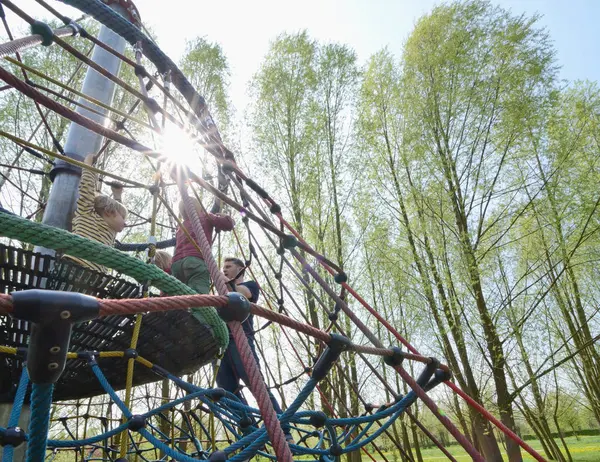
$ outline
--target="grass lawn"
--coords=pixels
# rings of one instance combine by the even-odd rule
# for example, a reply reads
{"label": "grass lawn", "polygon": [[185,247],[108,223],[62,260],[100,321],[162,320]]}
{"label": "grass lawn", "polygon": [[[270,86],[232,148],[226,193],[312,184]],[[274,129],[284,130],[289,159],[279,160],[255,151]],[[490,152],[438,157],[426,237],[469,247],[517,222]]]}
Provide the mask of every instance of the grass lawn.
{"label": "grass lawn", "polygon": [[[574,462],[600,462],[600,436],[581,436],[579,440],[574,437],[565,438],[572,456]],[[430,462],[447,460],[446,456],[436,448],[434,449],[427,449],[422,452],[424,461]],[[449,452],[459,461],[467,461],[471,459],[459,445],[453,445],[448,448]],[[545,457],[539,440],[531,440],[526,443]],[[530,461],[535,459],[523,451],[524,460]],[[393,460],[390,456],[388,459]]]}

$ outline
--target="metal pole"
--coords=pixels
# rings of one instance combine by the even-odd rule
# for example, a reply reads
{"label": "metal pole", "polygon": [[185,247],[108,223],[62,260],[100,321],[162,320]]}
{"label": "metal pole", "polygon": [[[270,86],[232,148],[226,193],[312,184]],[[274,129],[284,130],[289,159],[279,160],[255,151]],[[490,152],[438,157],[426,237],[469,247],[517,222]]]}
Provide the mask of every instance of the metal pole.
{"label": "metal pole", "polygon": [[[55,227],[70,230],[75,207],[78,195],[78,187],[81,174],[81,169],[58,159],[51,173],[53,183],[43,217],[43,223]],[[65,154],[74,159],[82,161],[88,153],[97,153],[103,143],[103,137],[75,123],[71,123],[64,148]],[[111,106],[115,92],[115,83],[88,67],[81,92]],[[100,47],[96,46],[93,51],[92,60],[113,74],[118,75],[122,60]],[[123,54],[127,41],[105,26],[102,26],[97,39]],[[105,115],[96,114],[83,107],[78,106],[75,111],[104,125],[107,121],[106,110],[80,98],[80,102],[88,105]],[[117,12],[126,17],[128,12],[118,1],[109,5]],[[53,250],[36,247],[36,251],[48,254],[54,254]]]}

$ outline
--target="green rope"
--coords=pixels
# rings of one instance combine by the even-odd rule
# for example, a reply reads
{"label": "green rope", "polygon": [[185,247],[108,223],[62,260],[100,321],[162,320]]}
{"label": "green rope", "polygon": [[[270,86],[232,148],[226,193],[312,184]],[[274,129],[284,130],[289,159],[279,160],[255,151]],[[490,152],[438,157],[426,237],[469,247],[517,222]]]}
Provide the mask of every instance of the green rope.
{"label": "green rope", "polygon": [[[51,249],[105,266],[135,279],[139,282],[148,284],[170,295],[195,294],[196,292],[180,281],[164,272],[154,265],[150,265],[127,254],[97,242],[78,236],[67,231],[27,220],[18,216],[0,212],[0,236],[18,240]],[[226,349],[229,341],[229,336],[227,327],[214,308],[198,310],[192,309],[193,315],[201,322],[210,327],[215,339],[222,350]]]}

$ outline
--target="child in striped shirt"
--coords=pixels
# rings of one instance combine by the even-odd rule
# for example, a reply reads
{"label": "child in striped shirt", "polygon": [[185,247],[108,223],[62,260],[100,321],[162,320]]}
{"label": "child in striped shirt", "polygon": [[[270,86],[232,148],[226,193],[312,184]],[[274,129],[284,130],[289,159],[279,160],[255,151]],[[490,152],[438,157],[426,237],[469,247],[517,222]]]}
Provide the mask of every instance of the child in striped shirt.
{"label": "child in striped shirt", "polygon": [[[79,187],[79,196],[75,213],[72,223],[72,233],[99,242],[108,246],[113,246],[116,235],[124,229],[127,210],[121,203],[121,194],[122,188],[111,186],[115,199],[96,193],[97,174],[87,169],[83,169]],[[74,257],[66,257],[84,267],[104,273],[108,271],[101,265]],[[94,155],[90,153],[83,161],[88,165],[93,165]]]}

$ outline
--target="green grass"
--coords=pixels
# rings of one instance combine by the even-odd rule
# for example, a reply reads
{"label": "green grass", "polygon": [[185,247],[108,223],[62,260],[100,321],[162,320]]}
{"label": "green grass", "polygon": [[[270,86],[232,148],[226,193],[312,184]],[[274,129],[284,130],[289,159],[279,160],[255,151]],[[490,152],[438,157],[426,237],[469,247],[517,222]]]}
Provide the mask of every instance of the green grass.
{"label": "green grass", "polygon": [[[565,438],[574,462],[600,462],[600,436],[581,436],[578,441],[575,437]],[[423,458],[425,462],[438,462],[447,460],[446,456],[437,448],[430,448],[422,451]],[[461,447],[457,445],[448,446],[448,450],[459,462],[472,460]],[[545,457],[541,444],[538,440],[530,440],[527,443],[540,454]],[[530,455],[523,451],[523,460],[529,461],[534,460]],[[393,462],[393,456],[386,454],[389,460]],[[557,440],[558,443],[562,449],[561,442]],[[375,459],[379,461],[384,461],[380,458]]]}

